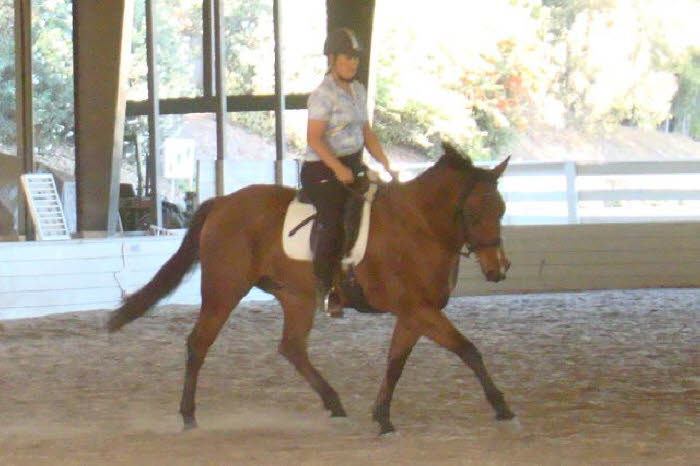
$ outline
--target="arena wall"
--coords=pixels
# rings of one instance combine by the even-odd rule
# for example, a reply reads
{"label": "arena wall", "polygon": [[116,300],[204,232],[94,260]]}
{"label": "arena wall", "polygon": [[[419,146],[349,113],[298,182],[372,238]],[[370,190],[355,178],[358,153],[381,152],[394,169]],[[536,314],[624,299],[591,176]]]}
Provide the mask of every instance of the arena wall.
{"label": "arena wall", "polygon": [[477,266],[470,259],[462,259],[459,278],[455,292],[458,296],[531,292],[546,292],[591,289],[611,289],[669,287],[691,287],[700,286],[700,223],[655,223],[651,224],[605,224],[526,226],[507,226],[503,233],[505,250],[512,264],[506,281],[499,283],[488,283],[484,281]]}
{"label": "arena wall", "polygon": [[[700,287],[700,223],[658,223],[654,224],[621,224],[534,226],[506,226],[503,233],[505,248],[513,264],[506,281],[494,284],[485,282],[476,263],[470,259],[462,259],[459,279],[455,292],[456,296],[564,291],[568,290],[667,287]],[[148,281],[169,256],[175,252],[181,241],[181,236],[153,236],[34,242],[0,242],[0,319],[31,317],[61,312],[116,308],[125,292],[130,293]],[[164,303],[199,304],[199,272],[197,268]],[[257,299],[266,297],[260,291],[248,298]]]}

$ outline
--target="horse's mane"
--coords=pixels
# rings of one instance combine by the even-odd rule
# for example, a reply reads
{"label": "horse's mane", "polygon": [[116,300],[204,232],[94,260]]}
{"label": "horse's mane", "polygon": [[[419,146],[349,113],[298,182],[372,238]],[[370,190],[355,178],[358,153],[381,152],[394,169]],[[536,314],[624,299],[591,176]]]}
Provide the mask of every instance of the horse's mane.
{"label": "horse's mane", "polygon": [[451,143],[443,141],[442,146],[444,153],[436,162],[436,163],[417,178],[421,178],[427,176],[436,171],[445,169],[463,172],[475,177],[479,181],[495,182],[496,179],[490,170],[485,169],[475,166],[471,158],[454,147]]}

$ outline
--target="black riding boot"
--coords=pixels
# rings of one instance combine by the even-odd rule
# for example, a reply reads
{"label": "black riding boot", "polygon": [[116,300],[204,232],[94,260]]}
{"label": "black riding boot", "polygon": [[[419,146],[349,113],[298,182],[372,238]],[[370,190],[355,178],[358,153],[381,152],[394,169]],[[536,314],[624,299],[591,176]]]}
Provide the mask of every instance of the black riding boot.
{"label": "black riding boot", "polygon": [[[339,259],[338,258],[339,252],[337,236],[336,232],[329,231],[319,224],[317,232],[317,241],[314,249],[313,268],[314,274],[316,278],[316,311],[326,313],[333,317],[342,317],[342,309],[339,304],[339,300],[335,292],[331,292],[333,285],[333,279],[338,266]],[[326,303],[328,298],[328,306]]]}

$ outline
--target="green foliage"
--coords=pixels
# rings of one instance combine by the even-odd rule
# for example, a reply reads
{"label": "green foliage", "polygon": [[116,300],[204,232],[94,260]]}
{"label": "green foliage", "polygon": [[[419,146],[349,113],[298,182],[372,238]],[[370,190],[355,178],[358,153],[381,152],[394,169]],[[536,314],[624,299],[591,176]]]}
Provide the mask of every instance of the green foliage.
{"label": "green foliage", "polygon": [[679,89],[673,101],[672,113],[675,121],[676,131],[689,135],[696,140],[700,140],[700,50],[693,50],[689,57],[688,61],[681,68],[679,75]]}
{"label": "green foliage", "polygon": [[[34,10],[32,43],[33,93],[33,109],[35,145],[39,154],[50,154],[59,151],[73,135],[72,8],[70,1],[56,0],[47,0],[36,5]],[[0,30],[10,32],[0,34],[0,101],[3,105],[0,109],[0,145],[13,145],[15,141],[15,107],[16,103],[15,88],[14,23],[14,9],[5,3],[0,6]]]}
{"label": "green foliage", "polygon": [[[700,140],[700,55],[694,21],[699,14],[697,1],[628,0],[517,0],[465,1],[435,0],[435,5],[401,0],[378,1],[377,22],[392,22],[373,43],[381,53],[377,65],[376,102],[374,126],[385,144],[398,145],[436,156],[435,142],[446,137],[477,159],[501,156],[532,121],[592,130],[622,123],[652,127],[672,115],[675,129]],[[40,153],[52,154],[70,146],[73,128],[72,24],[70,0],[44,0],[35,3],[33,26],[33,78],[35,138]],[[268,0],[226,0],[224,18],[227,66],[226,87],[228,94],[271,94],[272,60],[272,2]],[[185,97],[203,94],[198,68],[201,57],[201,0],[160,0],[157,19],[160,90],[162,97]],[[0,148],[15,144],[14,13],[13,1],[0,0]],[[137,100],[146,98],[145,2],[136,1],[129,97]],[[270,112],[250,112],[231,116],[231,121],[271,141],[275,124]],[[304,143],[303,135],[288,138],[299,150]],[[169,131],[177,131],[178,118],[168,122]],[[478,6],[479,15],[463,15],[456,10],[472,11]]]}
{"label": "green foliage", "polygon": [[373,124],[373,128],[381,140],[386,144],[402,146],[425,152],[439,140],[439,134],[435,127],[438,109],[413,99],[409,99],[404,105],[396,106],[391,97],[390,89],[395,82],[391,77],[379,76],[377,86],[376,106]]}
{"label": "green foliage", "polygon": [[0,5],[0,30],[4,32],[0,36],[0,151],[6,150],[9,152],[11,147],[16,144],[15,111],[15,73],[14,50],[14,34],[13,11],[12,4],[7,2],[2,2]]}
{"label": "green foliage", "polygon": [[33,21],[33,60],[32,64],[34,77],[33,82],[33,109],[35,145],[39,154],[51,155],[67,144],[73,137],[74,118],[73,97],[72,18],[72,6],[70,2],[55,0],[40,2],[40,8],[36,9]]}

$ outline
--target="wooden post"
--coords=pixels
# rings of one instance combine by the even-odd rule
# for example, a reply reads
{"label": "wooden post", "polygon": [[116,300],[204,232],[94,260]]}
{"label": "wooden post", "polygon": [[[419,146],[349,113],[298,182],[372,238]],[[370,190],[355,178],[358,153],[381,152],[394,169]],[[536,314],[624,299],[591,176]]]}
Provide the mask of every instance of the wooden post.
{"label": "wooden post", "polygon": [[[15,103],[17,136],[16,141],[16,154],[22,162],[20,167],[21,173],[32,173],[34,169],[32,93],[32,63],[31,30],[31,0],[15,0],[15,74],[16,92]],[[28,207],[23,196],[18,195],[17,199],[19,215],[18,224],[18,233],[29,239],[34,239],[34,229],[28,214]]]}
{"label": "wooden post", "polygon": [[203,85],[203,95],[206,97],[214,97],[214,92],[213,85],[215,73],[215,69],[214,65],[215,61],[213,52],[215,39],[213,34],[214,22],[213,13],[214,11],[213,0],[203,0],[202,11],[203,36],[202,47],[203,73],[202,77]]}
{"label": "wooden post", "polygon": [[576,184],[577,172],[576,163],[572,161],[566,161],[564,164],[564,172],[566,179],[566,193],[568,217],[568,224],[579,224],[578,211],[578,193]]}
{"label": "wooden post", "polygon": [[275,51],[275,121],[276,149],[275,172],[275,183],[279,185],[283,184],[283,163],[285,152],[284,113],[285,109],[285,100],[283,84],[282,40],[281,35],[282,28],[281,23],[281,0],[274,0],[273,12]]}
{"label": "wooden post", "polygon": [[147,161],[150,189],[150,206],[152,223],[158,227],[162,227],[162,212],[158,182],[160,178],[160,160],[161,142],[159,122],[160,112],[159,83],[157,69],[157,56],[156,52],[157,32],[155,25],[155,9],[154,0],[146,0],[146,32],[147,54],[147,80],[149,101],[148,120],[148,127],[149,135],[148,142],[149,148]]}
{"label": "wooden post", "polygon": [[214,37],[215,67],[216,100],[217,104],[216,109],[217,150],[216,167],[216,195],[220,196],[224,194],[224,161],[226,157],[227,109],[225,82],[225,51],[223,23],[224,15],[223,4],[223,0],[214,0]]}
{"label": "wooden post", "polygon": [[90,231],[106,231],[110,234],[116,231],[119,219],[118,209],[120,173],[123,145],[128,59],[130,53],[134,0],[113,0],[107,1],[73,0],[74,28],[74,70],[75,94],[77,208],[78,230],[84,233]]}

